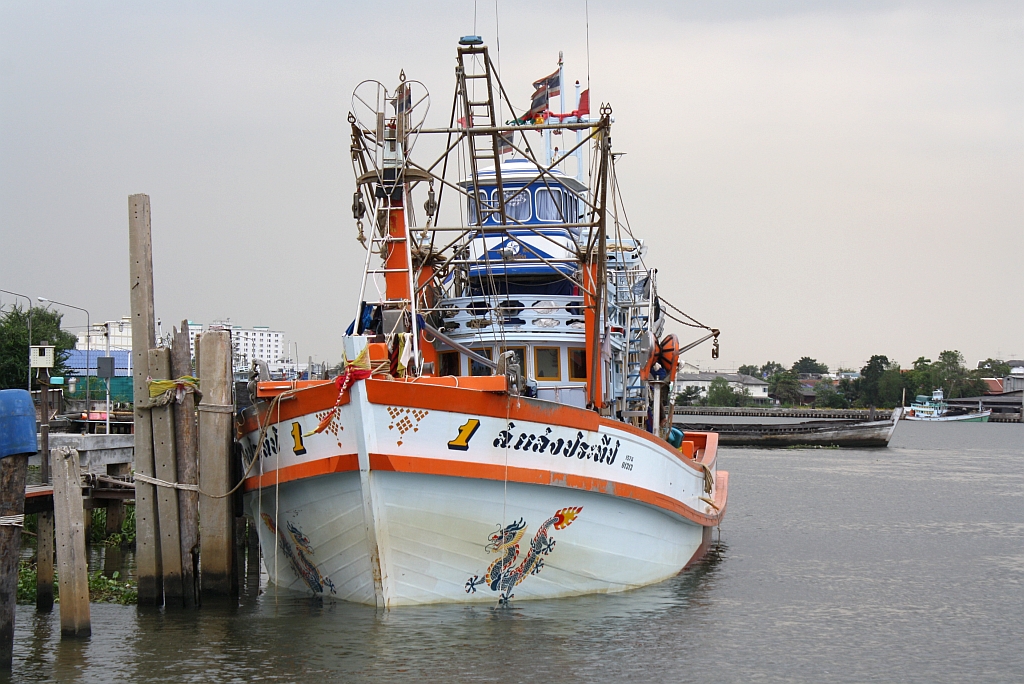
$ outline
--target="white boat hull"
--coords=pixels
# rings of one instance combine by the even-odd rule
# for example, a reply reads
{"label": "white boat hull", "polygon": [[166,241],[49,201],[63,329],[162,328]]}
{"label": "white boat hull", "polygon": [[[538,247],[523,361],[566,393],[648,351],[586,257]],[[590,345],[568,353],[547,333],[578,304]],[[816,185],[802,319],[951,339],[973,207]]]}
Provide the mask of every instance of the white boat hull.
{"label": "white boat hull", "polygon": [[988,422],[991,414],[991,410],[979,412],[955,415],[916,414],[912,415],[908,413],[905,417],[905,420],[927,422]]}
{"label": "white boat hull", "polygon": [[[377,545],[381,560],[381,602],[387,606],[449,602],[496,602],[503,596],[486,582],[471,587],[470,579],[483,576],[497,555],[486,548],[490,535],[521,518],[527,526],[521,549],[509,570],[521,563],[537,526],[566,505],[583,508],[570,526],[551,535],[555,542],[539,573],[525,578],[509,592],[517,600],[550,598],[627,590],[673,577],[701,550],[706,527],[682,523],[653,508],[596,493],[509,482],[507,491],[500,482],[403,473],[375,472],[369,475],[380,518]],[[354,602],[376,604],[372,545],[363,524],[358,473],[339,473],[316,478],[314,482],[282,484],[279,499],[270,491],[248,496],[248,512],[260,521],[260,539],[270,580],[279,587],[301,592],[312,592]],[[293,561],[295,544],[290,533],[274,542],[274,535],[263,516],[275,516],[292,525],[308,538],[315,554],[306,554],[320,573],[319,582]]]}
{"label": "white boat hull", "polygon": [[[713,452],[702,451],[713,486],[708,493],[704,469],[658,441],[603,422],[595,431],[529,421],[549,402],[532,402],[518,420],[478,413],[409,408],[371,402],[360,382],[327,431],[302,438],[325,416],[322,411],[273,420],[271,448],[262,448],[262,473],[247,480],[246,507],[258,524],[263,559],[272,583],[281,588],[381,606],[452,602],[500,602],[621,591],[657,582],[676,574],[707,549],[711,530],[724,511],[728,474],[715,474]],[[568,435],[579,448],[571,454],[554,453],[558,435]],[[555,413],[587,417],[595,414],[552,404]],[[242,438],[247,455],[254,453],[256,433]],[[530,443],[549,445],[546,449],[523,448]]]}

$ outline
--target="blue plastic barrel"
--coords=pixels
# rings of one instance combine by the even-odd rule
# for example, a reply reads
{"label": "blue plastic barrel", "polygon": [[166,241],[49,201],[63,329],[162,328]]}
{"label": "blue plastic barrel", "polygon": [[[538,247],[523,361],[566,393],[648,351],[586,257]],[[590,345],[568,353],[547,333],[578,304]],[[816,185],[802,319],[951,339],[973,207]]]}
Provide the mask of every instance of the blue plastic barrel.
{"label": "blue plastic barrel", "polygon": [[0,459],[17,454],[33,454],[37,453],[36,420],[35,409],[30,393],[26,390],[10,389],[0,391]]}
{"label": "blue plastic barrel", "polygon": [[673,447],[677,449],[681,447],[684,434],[681,430],[675,427],[672,427],[669,432],[667,440]]}

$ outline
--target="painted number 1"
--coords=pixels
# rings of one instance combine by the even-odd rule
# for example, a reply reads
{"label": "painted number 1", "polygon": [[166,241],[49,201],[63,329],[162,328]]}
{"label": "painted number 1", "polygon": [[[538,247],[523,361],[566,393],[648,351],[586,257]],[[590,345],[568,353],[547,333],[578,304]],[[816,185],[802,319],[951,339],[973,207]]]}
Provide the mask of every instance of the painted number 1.
{"label": "painted number 1", "polygon": [[302,438],[302,433],[300,425],[298,422],[293,422],[292,425],[291,433],[294,442],[293,451],[296,455],[302,455],[306,453]]}
{"label": "painted number 1", "polygon": [[460,426],[458,436],[447,443],[449,449],[466,451],[469,447],[469,442],[481,424],[479,419],[469,419],[464,425]]}

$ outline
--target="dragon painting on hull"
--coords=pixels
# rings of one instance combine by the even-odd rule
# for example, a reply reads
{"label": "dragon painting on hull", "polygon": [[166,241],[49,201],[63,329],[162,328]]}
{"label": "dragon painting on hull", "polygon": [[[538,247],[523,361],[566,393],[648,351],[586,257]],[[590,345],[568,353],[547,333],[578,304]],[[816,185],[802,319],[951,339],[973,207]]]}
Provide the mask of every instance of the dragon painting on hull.
{"label": "dragon painting on hull", "polygon": [[518,566],[513,568],[519,556],[520,542],[525,534],[527,526],[523,518],[506,526],[499,531],[490,536],[486,551],[500,554],[499,558],[492,562],[483,576],[475,575],[466,581],[466,593],[475,593],[478,586],[487,585],[491,590],[499,593],[499,604],[505,604],[514,597],[512,590],[529,576],[538,574],[544,566],[544,557],[552,552],[556,543],[548,534],[549,529],[562,530],[569,526],[581,511],[583,507],[567,507],[559,510],[542,524],[532,539],[526,556]]}
{"label": "dragon painting on hull", "polygon": [[298,577],[302,579],[311,591],[320,596],[329,590],[332,594],[336,593],[335,586],[329,577],[322,575],[319,569],[309,558],[314,553],[309,539],[291,521],[285,521],[288,529],[287,537],[283,530],[279,530],[270,515],[262,512],[261,517],[270,531],[278,537],[279,546]]}

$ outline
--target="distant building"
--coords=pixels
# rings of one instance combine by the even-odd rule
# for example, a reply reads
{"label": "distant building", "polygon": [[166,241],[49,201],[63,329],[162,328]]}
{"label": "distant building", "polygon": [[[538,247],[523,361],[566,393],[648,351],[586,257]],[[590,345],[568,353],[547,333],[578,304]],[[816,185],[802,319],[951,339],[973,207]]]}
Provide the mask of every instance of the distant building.
{"label": "distant building", "polygon": [[676,376],[673,390],[677,393],[684,391],[688,387],[698,387],[702,397],[706,397],[709,386],[713,380],[720,377],[725,379],[734,390],[741,393],[745,390],[750,396],[752,403],[768,403],[770,400],[768,396],[768,383],[762,379],[743,374],[712,371],[690,371],[695,367],[689,364],[683,364]]}
{"label": "distant building", "polygon": [[89,348],[94,350],[106,351],[107,335],[109,334],[110,349],[130,350],[132,345],[131,316],[125,316],[118,320],[92,324],[91,335],[87,336],[86,332],[78,333],[77,349],[85,350]]}
{"label": "distant building", "polygon": [[[207,326],[189,319],[187,323],[191,356],[195,358],[195,340],[202,332],[212,330],[226,330],[230,332],[233,351],[233,366],[236,370],[250,367],[252,359],[261,359],[271,363],[289,363],[294,370],[296,360],[288,359],[284,332],[271,329],[267,326],[256,326],[249,328],[232,324],[228,321],[216,321]],[[82,362],[75,358],[75,363],[80,365],[83,375],[85,370],[85,350],[91,348],[92,361],[90,366],[95,374],[95,357],[105,353],[108,333],[110,338],[110,350],[130,351],[132,346],[132,333],[131,318],[126,316],[116,321],[109,321],[92,325],[91,336],[87,337],[85,332],[78,334],[77,349],[82,351]],[[159,338],[157,344],[162,344]]]}

